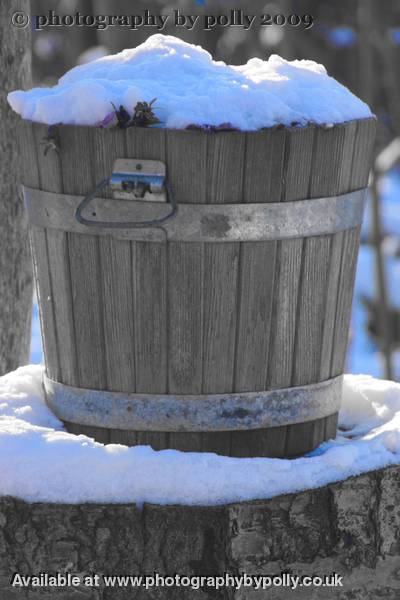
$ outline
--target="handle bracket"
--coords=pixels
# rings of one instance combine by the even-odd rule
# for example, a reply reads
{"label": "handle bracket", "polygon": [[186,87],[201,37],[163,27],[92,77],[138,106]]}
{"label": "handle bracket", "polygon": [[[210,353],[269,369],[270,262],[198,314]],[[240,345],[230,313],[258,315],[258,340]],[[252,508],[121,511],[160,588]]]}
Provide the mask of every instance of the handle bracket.
{"label": "handle bracket", "polygon": [[[176,214],[178,207],[175,197],[166,178],[166,165],[160,161],[136,159],[117,159],[114,164],[112,174],[98,183],[94,189],[80,202],[75,212],[75,217],[78,222],[86,226],[91,227],[114,229],[124,229],[154,227],[161,225]],[[149,202],[164,202],[170,204],[170,211],[163,216],[153,220],[128,222],[118,221],[105,221],[89,219],[82,215],[83,210],[95,199],[97,194],[107,187],[111,188],[113,198],[117,200],[131,200]]]}
{"label": "handle bracket", "polygon": [[160,161],[135,159],[119,159],[114,162],[113,172],[110,178],[110,186],[114,198],[129,200],[128,199],[149,201],[166,202],[167,198],[165,186],[166,172],[165,164]]}

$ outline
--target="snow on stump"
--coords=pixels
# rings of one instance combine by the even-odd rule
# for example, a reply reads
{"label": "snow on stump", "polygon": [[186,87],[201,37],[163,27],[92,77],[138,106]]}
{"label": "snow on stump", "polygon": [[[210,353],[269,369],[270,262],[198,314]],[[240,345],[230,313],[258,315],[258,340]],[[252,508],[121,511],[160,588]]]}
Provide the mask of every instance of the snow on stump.
{"label": "snow on stump", "polygon": [[[262,115],[253,107],[274,98],[260,95],[262,61],[240,68],[213,63],[205,51],[161,36],[137,50],[79,67],[64,77],[59,96],[31,96],[12,95],[12,103],[26,117],[44,121],[43,107],[61,105],[71,112],[69,124],[53,125],[49,135],[46,124],[23,122],[21,147],[26,165],[22,178],[30,222],[46,364],[44,383],[49,405],[73,433],[85,433],[100,441],[195,451],[209,451],[232,456],[295,456],[311,450],[325,440],[335,436],[348,331],[364,191],[367,184],[376,120],[356,112],[343,123],[310,124],[310,112],[291,125],[282,107],[275,110],[285,124],[261,129]],[[166,127],[139,127],[157,120],[152,106],[171,106],[171,97],[145,103],[138,103],[132,117],[123,105],[112,114],[119,127],[104,128],[110,119],[103,119],[100,127],[77,125],[76,104],[67,103],[81,72],[85,83],[76,92],[91,94],[90,73],[98,73],[97,92],[118,67],[119,56],[126,73],[138,63],[144,78],[146,55],[161,77],[170,65],[180,87],[176,61],[182,58],[182,76],[195,65],[185,85],[212,80],[218,89],[232,78],[229,123],[213,115],[210,127],[201,122],[184,129],[173,129],[180,112],[176,105],[165,119]],[[299,96],[298,81],[311,81],[312,95],[304,91],[304,107],[323,120],[354,100],[341,86],[307,63],[287,63],[275,56],[276,70],[288,68],[288,75],[279,80],[286,91],[271,90],[288,103]],[[241,117],[236,119],[232,105],[240,101]],[[188,115],[188,98],[182,98],[183,113]],[[320,105],[309,100],[320,93]],[[328,82],[318,90],[319,78]],[[117,95],[120,80],[111,89]]]}
{"label": "snow on stump", "polygon": [[[214,507],[160,506],[145,504],[141,511],[133,505],[84,504],[80,505],[30,504],[10,497],[0,499],[0,597],[9,600],[24,598],[31,600],[115,600],[156,598],[160,600],[224,599],[247,600],[267,597],[273,600],[309,600],[312,596],[322,600],[397,600],[400,593],[400,466],[393,466],[321,488],[265,500]],[[269,587],[265,589],[197,587],[202,576],[278,575],[283,572],[299,577],[309,575],[324,577],[336,572],[344,587]],[[99,574],[99,587],[56,588],[52,587],[11,588],[10,581],[14,573],[37,576],[41,573],[78,575],[82,579],[87,575]],[[146,590],[125,586],[104,587],[103,575],[151,576],[155,574],[173,576],[177,574],[191,578],[194,587],[150,587]]]}
{"label": "snow on stump", "polygon": [[[400,384],[361,376],[345,376],[338,436],[307,456],[294,459],[240,458],[169,450],[157,452],[148,447],[101,444],[85,436],[68,433],[46,405],[42,385],[42,367],[37,365],[18,369],[0,379],[0,600],[71,600],[180,599],[227,599],[244,600],[261,598],[307,600],[314,597],[323,600],[398,600],[400,589]],[[41,578],[41,574],[80,577],[87,575],[133,576],[158,575],[190,577],[195,587],[199,577],[248,574],[268,577],[290,571],[293,578],[309,575],[342,577],[343,587],[312,587],[252,589],[174,587],[141,589],[104,587],[104,579],[98,587],[11,587],[12,576]]]}

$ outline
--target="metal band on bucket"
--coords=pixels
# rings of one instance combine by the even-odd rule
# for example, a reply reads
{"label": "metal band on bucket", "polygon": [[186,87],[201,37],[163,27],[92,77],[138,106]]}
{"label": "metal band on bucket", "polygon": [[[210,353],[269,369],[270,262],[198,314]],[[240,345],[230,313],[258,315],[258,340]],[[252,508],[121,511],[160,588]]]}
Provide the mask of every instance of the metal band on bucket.
{"label": "metal band on bucket", "polygon": [[[24,197],[30,223],[40,227],[93,235],[111,235],[118,238],[147,241],[218,242],[260,241],[299,238],[328,234],[353,228],[361,224],[366,190],[364,189],[336,196],[290,202],[242,204],[188,204],[180,203],[174,216],[161,225],[136,229],[115,229],[102,226],[87,226],[76,221],[75,214],[84,197],[47,192],[23,186]],[[82,216],[93,221],[93,216],[101,222],[118,223],[122,222],[162,220],[170,211],[170,203],[93,198],[90,207],[82,211]]]}
{"label": "metal band on bucket", "polygon": [[201,432],[258,429],[295,424],[326,417],[337,412],[340,407],[343,377],[339,376],[323,382],[304,386],[266,391],[243,393],[196,395],[177,395],[133,394],[86,389],[67,386],[54,381],[45,376],[43,380],[48,407],[62,420],[82,425],[114,429],[144,431],[185,432]]}

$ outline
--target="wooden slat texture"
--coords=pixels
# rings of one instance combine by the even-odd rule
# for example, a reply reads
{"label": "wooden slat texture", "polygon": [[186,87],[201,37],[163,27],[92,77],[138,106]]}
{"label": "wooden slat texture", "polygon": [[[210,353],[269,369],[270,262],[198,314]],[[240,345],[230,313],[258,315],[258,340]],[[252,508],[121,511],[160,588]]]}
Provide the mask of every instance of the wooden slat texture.
{"label": "wooden slat texture", "polygon": [[[107,389],[106,369],[101,280],[102,276],[100,257],[99,237],[89,235],[82,235],[69,233],[67,237],[68,245],[74,318],[74,325],[76,348],[76,359],[79,377],[79,385],[86,388]],[[93,171],[93,157],[95,150],[93,140],[95,128],[60,127],[61,156],[64,193],[79,194],[87,194],[92,190],[96,182]]]}
{"label": "wooden slat texture", "polygon": [[331,361],[333,345],[333,339],[335,327],[335,320],[338,290],[343,242],[345,232],[340,232],[331,236],[330,247],[329,268],[327,282],[325,308],[322,337],[320,358],[319,373],[318,379],[321,381],[329,379],[331,370]]}
{"label": "wooden slat texture", "polygon": [[46,230],[32,225],[30,228],[30,237],[31,241],[33,265],[35,277],[41,327],[43,342],[43,349],[46,366],[46,370],[49,377],[57,381],[61,381],[61,372],[60,363],[58,355],[57,333],[55,323],[55,318],[53,304],[53,297],[51,280],[49,270],[49,263]]}
{"label": "wooden slat texture", "polygon": [[[352,303],[354,282],[358,255],[360,228],[344,231],[343,236],[341,264],[338,285],[334,332],[332,343],[331,366],[330,376],[334,376],[343,372],[345,363]],[[367,187],[371,161],[371,157],[375,135],[376,123],[373,119],[356,122],[355,139],[352,160],[352,166],[348,181],[348,187],[352,190]]]}
{"label": "wooden slat texture", "polygon": [[246,133],[245,172],[243,190],[241,202],[250,203],[279,202],[282,194],[282,187],[285,181],[284,170],[284,162],[286,139],[285,129],[276,129],[271,131],[265,136],[265,131]]}
{"label": "wooden slat texture", "polygon": [[357,122],[357,128],[355,149],[353,159],[351,182],[351,189],[359,189],[367,186],[369,174],[371,167],[371,158],[375,139],[376,125],[376,121],[372,119],[362,120]]}
{"label": "wooden slat texture", "polygon": [[[265,390],[268,364],[268,355],[270,336],[277,242],[262,242],[258,243],[242,242],[240,262],[240,285],[238,289],[238,321],[236,337],[236,354],[234,391]],[[244,201],[255,201],[276,202],[280,200],[282,192],[285,151],[285,129],[273,131],[271,136],[261,136],[257,133],[246,135],[246,172],[243,189]],[[268,186],[265,194],[264,176],[265,170],[268,174]],[[258,170],[249,171],[249,166],[254,161]],[[264,166],[257,157],[260,154],[266,157]]]}
{"label": "wooden slat texture", "polygon": [[[274,298],[272,320],[274,326],[271,332],[269,356],[269,363],[266,384],[267,389],[271,389],[291,386],[296,329],[297,303],[300,277],[303,242],[301,239],[278,241],[274,293]],[[281,196],[281,201],[292,201],[306,198],[308,193],[313,143],[315,128],[311,127],[306,129],[294,129],[286,130],[285,164],[285,185]]]}
{"label": "wooden slat texture", "polygon": [[[233,391],[234,366],[238,268],[240,245],[235,243],[207,243],[203,245],[204,261],[203,293],[204,313],[203,362],[203,393],[220,393]],[[218,134],[210,133],[207,139],[207,203],[214,204],[236,203],[241,202],[243,191],[243,175],[245,160],[245,136],[234,132],[223,132]]]}
{"label": "wooden slat texture", "polygon": [[169,393],[183,394],[187,393],[200,394],[202,390],[202,351],[203,329],[203,304],[202,300],[203,288],[203,256],[201,244],[185,244],[172,242],[168,245],[169,251],[168,265],[169,279],[169,348],[168,352],[169,364]]}
{"label": "wooden slat texture", "polygon": [[[30,227],[30,237],[33,265],[39,309],[40,322],[43,339],[43,348],[47,372],[50,377],[60,378],[60,368],[57,349],[57,343],[53,304],[52,289],[49,272],[46,230],[36,227]],[[19,140],[19,146],[21,154],[21,162],[24,166],[23,178],[22,183],[28,186],[38,188],[42,187],[42,182],[39,165],[42,160],[44,148],[39,145],[41,139],[37,137],[35,128],[31,123],[23,122],[18,130]],[[47,127],[41,127],[42,135],[47,131]],[[50,171],[49,178],[53,175]]]}
{"label": "wooden slat texture", "polygon": [[[166,246],[149,242],[121,242],[118,251],[121,261],[120,266],[116,255],[115,269],[120,270],[119,279],[125,277],[125,281],[116,286],[116,290],[122,288],[125,297],[119,300],[119,317],[123,329],[124,321],[128,323],[129,336],[122,330],[115,338],[116,344],[119,338],[127,341],[124,351],[126,357],[121,370],[120,381],[123,376],[129,391],[162,393],[166,393],[167,366],[167,346],[166,337],[167,333],[166,310]],[[125,132],[120,132],[120,148],[112,153],[113,159],[122,158],[155,159],[165,161],[165,134],[163,130],[150,130],[132,129]],[[110,433],[110,441],[131,445],[151,445],[156,449],[167,447],[167,434],[134,432],[113,429]],[[112,164],[108,167],[112,170]]]}
{"label": "wooden slat texture", "polygon": [[178,203],[205,203],[207,182],[206,174],[207,170],[207,140],[208,136],[205,132],[193,131],[166,130],[166,158],[168,170],[168,176],[173,186],[173,191]]}
{"label": "wooden slat texture", "polygon": [[[266,385],[272,321],[272,314],[277,242],[241,242],[238,284],[238,296],[234,383],[234,391],[264,390]],[[285,129],[271,131],[271,136],[265,136],[259,133],[250,133],[246,135],[245,172],[243,186],[243,202],[276,202],[281,199],[284,176],[285,154]],[[265,432],[250,432],[231,432],[231,454],[237,456],[248,455],[249,451],[253,455],[262,455],[269,437]],[[273,446],[279,441],[276,432],[271,432],[270,449],[274,452]]]}
{"label": "wooden slat texture", "polygon": [[[170,439],[170,434],[162,432],[136,432],[136,445],[147,445],[151,446],[155,450],[161,450],[171,448]],[[130,432],[123,432],[127,434]]]}
{"label": "wooden slat texture", "polygon": [[265,456],[274,457],[279,457],[284,456],[285,450],[285,445],[287,426],[277,427],[268,429],[264,429],[249,431],[239,431],[231,432],[231,450],[230,455],[236,457],[261,457]]}
{"label": "wooden slat texture", "polygon": [[[220,393],[233,391],[235,360],[235,345],[237,298],[237,288],[240,248],[240,244],[230,243],[205,243],[203,247],[204,260],[203,289],[203,309],[204,313],[202,393]],[[236,203],[241,202],[243,193],[243,179],[245,160],[245,136],[235,132],[221,132],[217,134],[211,133],[207,139],[207,179],[206,202],[213,204]],[[207,450],[229,455],[231,446],[231,432],[221,432],[217,434],[202,434],[202,447]]]}
{"label": "wooden slat texture", "polygon": [[73,305],[70,272],[70,260],[68,242],[68,234],[55,229],[47,229],[47,238],[49,265],[52,284],[53,301],[57,336],[58,352],[60,363],[61,377],[60,381],[68,385],[80,386],[78,367],[78,359],[76,351],[74,309]]}
{"label": "wooden slat texture", "polygon": [[154,393],[166,393],[167,387],[167,261],[166,246],[162,244],[143,242],[136,242],[134,246],[133,269],[135,319],[136,365],[137,377],[136,388],[137,392]]}
{"label": "wooden slat texture", "polygon": [[207,185],[206,196],[206,203],[213,204],[236,203],[242,202],[243,194],[243,174],[245,154],[245,136],[237,132],[220,132],[216,133],[210,133],[207,137],[207,174],[206,181]]}
{"label": "wooden slat texture", "polygon": [[330,416],[325,419],[325,423],[324,440],[334,439],[336,437],[338,422],[338,415],[337,413]]}
{"label": "wooden slat texture", "polygon": [[[321,380],[321,360],[325,361],[323,375],[326,376],[327,358],[331,352],[336,307],[334,299],[337,295],[338,278],[337,274],[338,244],[340,236],[325,235],[306,239],[303,243],[302,268],[297,313],[296,340],[291,385],[304,385]],[[350,175],[354,144],[355,124],[349,126],[341,125],[329,129],[317,128],[314,132],[313,149],[311,164],[308,197],[311,198],[338,194],[348,190],[348,180]],[[288,428],[285,454],[289,456],[298,454],[305,438],[318,440],[323,437],[325,426],[317,421],[302,425]]]}
{"label": "wooden slat texture", "polygon": [[296,340],[292,380],[292,385],[296,386],[310,384],[319,380],[321,352],[325,312],[327,283],[329,264],[330,236],[319,236],[305,240],[303,250],[301,284],[297,311]]}
{"label": "wooden slat texture", "polygon": [[286,457],[293,458],[312,450],[324,441],[325,428],[326,419],[318,419],[316,420],[294,425],[287,427],[285,449],[284,453]]}
{"label": "wooden slat texture", "polygon": [[296,320],[297,300],[300,276],[302,252],[302,240],[279,241],[278,250],[278,257],[275,278],[276,283],[274,292],[275,296],[271,321],[274,325],[271,332],[269,356],[269,362],[266,389],[272,389],[291,386],[291,382],[296,326]]}
{"label": "wooden slat texture", "polygon": [[[319,376],[320,381],[330,378],[331,369],[331,360],[333,348],[333,339],[335,328],[335,321],[337,300],[343,242],[346,232],[339,232],[331,235],[330,246],[329,268],[326,291],[326,298],[325,309],[323,317],[323,328]],[[357,129],[357,123],[354,122],[338,127],[344,130],[344,141],[342,155],[342,159],[338,168],[338,177],[336,181],[336,189],[333,189],[338,195],[359,188],[352,183],[354,149],[355,145]]]}
{"label": "wooden slat texture", "polygon": [[[135,390],[134,320],[133,301],[132,266],[132,252],[130,242],[116,239],[111,236],[98,238],[99,252],[99,262],[101,266],[100,279],[100,293],[103,311],[102,315],[104,336],[105,381],[107,390],[112,391],[128,392]],[[92,135],[92,142],[96,157],[92,164],[93,179],[98,182],[111,174],[115,160],[126,156],[126,149],[125,136],[123,131],[112,132],[95,129]],[[110,191],[106,189],[103,195],[110,196]]]}
{"label": "wooden slat texture", "polygon": [[[79,385],[78,369],[76,355],[74,324],[67,238],[67,234],[61,231],[49,228],[46,232],[46,241],[50,298],[53,315],[52,334],[56,347],[55,351],[47,348],[49,337],[45,330],[49,327],[47,317],[43,319],[43,333],[47,373],[57,372],[56,380],[71,385]],[[63,193],[62,167],[60,157],[60,140],[56,128],[52,133],[55,137],[58,149],[49,149],[45,155],[46,144],[45,139],[49,134],[48,126],[36,124],[34,126],[41,183],[40,188],[47,191]]]}
{"label": "wooden slat texture", "polygon": [[238,305],[238,315],[234,383],[234,391],[260,391],[265,389],[268,363],[268,354],[271,324],[273,289],[275,270],[275,242],[262,242],[258,243],[246,242],[241,242],[241,259],[240,263],[241,271]]}
{"label": "wooden slat texture", "polygon": [[96,427],[91,427],[68,422],[63,422],[68,432],[77,435],[85,435],[96,440],[96,441],[100,443],[107,444],[110,442],[110,430],[104,428]]}
{"label": "wooden slat texture", "polygon": [[[168,393],[201,393],[203,386],[203,356],[204,310],[203,296],[204,290],[204,243],[184,243],[176,242],[168,244],[168,259],[167,263],[168,281]],[[166,151],[169,177],[178,203],[205,203],[207,191],[207,135],[203,132],[188,131],[184,132],[168,130],[166,134]],[[169,433],[170,446],[178,449],[187,450],[191,448],[200,450],[202,446],[202,433]]]}
{"label": "wooden slat texture", "polygon": [[209,452],[221,455],[231,456],[231,431],[222,431],[220,432],[210,432],[212,433],[203,432],[201,436],[202,447],[198,450],[205,452]]}
{"label": "wooden slat texture", "polygon": [[331,377],[343,373],[348,342],[349,326],[353,296],[353,292],[359,245],[360,227],[356,228],[345,232],[343,241],[341,265],[338,288],[335,325],[334,331],[331,370]]}
{"label": "wooden slat texture", "polygon": [[[266,388],[272,388],[287,387],[291,386],[297,325],[297,310],[303,251],[303,239],[292,240],[277,242],[277,263],[275,277],[275,296],[272,320],[274,327],[271,333],[270,350],[270,356]],[[286,129],[284,187],[282,192],[281,201],[287,201],[300,200],[307,197],[313,152],[314,126],[306,129]],[[281,428],[281,435],[277,437],[276,455],[285,455],[293,450],[294,442],[301,436],[303,442],[303,449],[307,446],[309,435],[304,436],[300,426],[296,425]]]}
{"label": "wooden slat texture", "polygon": [[[356,121],[343,125],[336,126],[344,131],[344,138],[342,150],[342,158],[340,162],[339,175],[334,187],[335,193],[340,194],[358,189],[358,185],[354,186],[357,182],[354,176],[354,169],[355,147],[358,126]],[[364,162],[369,163],[368,159]],[[365,187],[365,184],[360,187]]]}
{"label": "wooden slat texture", "polygon": [[104,345],[106,369],[106,379],[107,389],[111,391],[129,392],[135,389],[134,320],[135,316],[132,309],[133,301],[132,276],[132,264],[131,247],[129,242],[106,237],[99,240],[99,246],[101,270],[101,282],[102,286],[101,295],[103,307],[104,339]]}
{"label": "wooden slat texture", "polygon": [[[135,329],[136,392],[167,393],[167,388],[167,272],[167,248],[166,244],[147,242],[131,242],[132,250],[132,276]],[[127,141],[127,158],[151,159],[165,161],[165,130],[156,130],[146,131],[142,129],[134,129],[126,131]]]}
{"label": "wooden slat texture", "polygon": [[204,269],[203,290],[204,316],[202,393],[224,393],[231,392],[234,373],[236,310],[236,299],[239,252],[239,244],[206,243],[204,247]]}
{"label": "wooden slat texture", "polygon": [[[43,338],[43,345],[47,374],[57,381],[64,381],[64,359],[69,363],[69,357],[63,355],[63,349],[58,339],[58,327],[57,323],[58,315],[57,299],[59,287],[59,279],[63,274],[54,273],[53,264],[58,259],[59,253],[54,251],[52,242],[55,237],[61,241],[65,236],[64,232],[59,232],[54,236],[52,231],[31,227],[31,234],[34,240],[33,245],[37,254],[35,262],[39,260],[39,252],[43,263],[37,266],[37,278],[39,290],[39,308],[42,313],[41,323]],[[62,181],[60,160],[58,152],[54,149],[45,151],[49,128],[45,125],[34,125],[33,130],[35,139],[40,179],[40,189],[52,192],[62,192]]]}
{"label": "wooden slat texture", "polygon": [[[303,260],[297,319],[295,356],[293,368],[292,385],[305,385],[319,380],[321,354],[324,324],[327,320],[325,312],[329,274],[329,262],[331,235],[325,235],[306,239],[303,243]],[[311,164],[309,190],[308,197],[313,198],[338,194],[342,170],[342,164],[347,162],[345,128],[340,126],[331,129],[316,128],[314,132],[313,151]]]}
{"label": "wooden slat texture", "polygon": [[[201,393],[202,389],[203,316],[203,275],[204,261],[203,244],[197,243],[187,244],[176,242],[168,244],[168,319],[169,323],[168,356],[169,367],[168,388],[169,393]],[[196,132],[185,132],[189,135],[176,131],[167,131],[167,162],[173,188],[178,200],[189,203],[193,202],[204,203],[206,191],[206,164],[205,157],[207,137],[202,134],[200,139],[193,136]]]}

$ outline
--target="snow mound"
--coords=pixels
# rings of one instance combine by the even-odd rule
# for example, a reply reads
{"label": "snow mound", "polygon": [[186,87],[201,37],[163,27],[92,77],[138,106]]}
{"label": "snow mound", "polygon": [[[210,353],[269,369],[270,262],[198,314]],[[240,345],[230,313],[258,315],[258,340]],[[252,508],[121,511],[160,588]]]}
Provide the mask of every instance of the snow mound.
{"label": "snow mound", "polygon": [[9,495],[33,502],[78,503],[89,502],[141,504],[145,502],[164,504],[211,505],[265,498],[317,487],[374,469],[400,463],[400,384],[374,379],[369,376],[345,375],[343,407],[340,417],[341,431],[336,440],[329,441],[308,456],[293,460],[260,458],[242,459],[224,457],[209,453],[186,453],[170,450],[157,452],[146,446],[130,448],[115,444],[103,445],[85,437],[66,433],[61,423],[49,410],[44,401],[41,382],[43,367],[32,364],[0,378],[0,495]]}
{"label": "snow mound", "polygon": [[189,44],[175,37],[158,34],[150,37],[140,46],[75,67],[61,77],[57,85],[51,88],[35,88],[29,91],[14,91],[8,95],[8,100],[13,109],[25,119],[49,124],[96,125],[103,121],[112,110],[112,102],[117,108],[122,104],[131,115],[137,102],[149,102],[156,97],[155,112],[165,128],[185,128],[189,125],[202,125],[217,126],[228,123],[235,128],[243,130],[255,130],[280,124],[335,123],[370,117],[371,113],[367,105],[334,79],[328,76],[323,66],[308,60],[287,61],[275,54],[265,61],[255,57],[242,67],[213,61],[211,55],[201,47]]}

